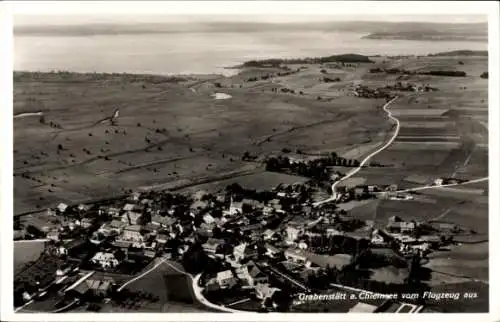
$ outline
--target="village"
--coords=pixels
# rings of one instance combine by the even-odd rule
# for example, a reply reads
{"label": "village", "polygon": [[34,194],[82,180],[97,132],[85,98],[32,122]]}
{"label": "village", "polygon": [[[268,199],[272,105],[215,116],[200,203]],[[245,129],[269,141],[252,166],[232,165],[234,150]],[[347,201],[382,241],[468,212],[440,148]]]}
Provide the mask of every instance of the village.
{"label": "village", "polygon": [[[16,230],[18,239],[45,239],[45,251],[35,264],[23,270],[15,279],[15,297],[17,306],[56,295],[62,299],[56,308],[68,309],[86,304],[89,310],[96,310],[103,301],[108,302],[120,296],[120,281],[112,276],[139,274],[159,259],[179,262],[193,278],[193,288],[199,290],[198,296],[216,306],[248,311],[301,311],[304,303],[297,300],[298,294],[323,292],[344,287],[350,287],[378,293],[426,292],[425,271],[421,264],[431,252],[453,244],[453,234],[462,230],[457,225],[445,224],[435,225],[414,220],[406,221],[397,216],[390,217],[385,227],[374,227],[373,223],[351,217],[347,211],[336,208],[336,204],[372,198],[412,198],[411,194],[397,194],[397,186],[358,186],[347,189],[339,189],[336,203],[313,206],[311,196],[312,186],[308,182],[289,185],[282,184],[269,191],[258,191],[246,189],[237,184],[228,185],[223,193],[215,194],[199,191],[191,195],[152,191],[132,194],[116,200],[100,203],[69,206],[63,203],[54,209],[48,209],[46,214],[58,224],[52,229],[31,226]],[[373,304],[359,302],[365,311],[368,304],[372,313],[387,305],[387,300]],[[414,305],[421,311],[424,303],[419,299]],[[435,184],[439,185],[449,181],[439,178]],[[387,273],[396,270],[397,274]]]}

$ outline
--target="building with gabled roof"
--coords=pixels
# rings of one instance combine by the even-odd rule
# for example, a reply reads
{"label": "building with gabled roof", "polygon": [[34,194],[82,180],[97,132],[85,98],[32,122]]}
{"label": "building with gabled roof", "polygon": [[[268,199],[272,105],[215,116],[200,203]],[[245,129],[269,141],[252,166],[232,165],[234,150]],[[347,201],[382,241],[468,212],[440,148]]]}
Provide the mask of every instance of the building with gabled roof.
{"label": "building with gabled roof", "polygon": [[216,280],[220,288],[230,288],[236,284],[236,279],[233,274],[231,270],[227,270],[219,272],[218,272],[216,276]]}

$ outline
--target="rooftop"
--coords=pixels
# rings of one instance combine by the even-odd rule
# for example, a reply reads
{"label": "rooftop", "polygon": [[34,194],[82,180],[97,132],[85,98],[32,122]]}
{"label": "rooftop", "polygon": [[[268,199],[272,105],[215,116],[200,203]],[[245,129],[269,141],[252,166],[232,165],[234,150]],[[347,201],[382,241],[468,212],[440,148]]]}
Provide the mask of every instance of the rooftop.
{"label": "rooftop", "polygon": [[141,226],[139,225],[132,225],[125,227],[124,230],[131,231],[140,232],[141,230]]}

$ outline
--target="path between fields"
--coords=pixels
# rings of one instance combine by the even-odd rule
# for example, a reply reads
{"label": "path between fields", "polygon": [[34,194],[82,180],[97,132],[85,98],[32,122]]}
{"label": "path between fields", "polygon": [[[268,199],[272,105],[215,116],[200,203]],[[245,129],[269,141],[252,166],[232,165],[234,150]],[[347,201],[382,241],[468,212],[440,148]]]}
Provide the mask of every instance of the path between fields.
{"label": "path between fields", "polygon": [[393,142],[396,138],[399,133],[400,127],[400,123],[398,119],[392,115],[392,113],[387,108],[400,97],[396,96],[391,100],[384,105],[383,108],[390,120],[394,121],[396,124],[396,128],[392,136],[387,143],[375,151],[370,154],[361,162],[359,166],[351,171],[343,177],[337,181],[333,183],[331,187],[332,191],[332,196],[322,201],[315,203],[314,206],[316,206],[332,201],[336,199],[336,195],[335,190],[338,185],[343,181],[351,177],[360,171],[369,160],[374,156],[378,154],[388,148]]}
{"label": "path between fields", "polygon": [[[399,133],[400,128],[400,124],[399,119],[393,116],[391,112],[387,108],[399,97],[395,97],[390,101],[383,106],[383,110],[387,113],[388,117],[396,123],[396,128],[393,135],[387,143],[369,155],[361,162],[359,166],[337,181],[332,184],[332,196],[324,200],[317,202],[312,205],[317,206],[329,202],[334,201],[336,197],[335,189],[341,182],[349,178],[358,173],[369,160],[374,156],[388,148],[393,142],[396,138]],[[444,188],[448,187],[457,186],[486,181],[490,178],[488,177],[483,177],[464,182],[440,185],[428,185],[419,187],[400,190],[396,191],[396,193],[400,193],[416,191],[435,188]]]}
{"label": "path between fields", "polygon": [[125,283],[117,289],[118,292],[122,290],[128,285],[141,278],[147,275],[158,268],[161,264],[165,263],[167,259],[165,258],[163,258],[151,268],[150,269],[135,277]]}

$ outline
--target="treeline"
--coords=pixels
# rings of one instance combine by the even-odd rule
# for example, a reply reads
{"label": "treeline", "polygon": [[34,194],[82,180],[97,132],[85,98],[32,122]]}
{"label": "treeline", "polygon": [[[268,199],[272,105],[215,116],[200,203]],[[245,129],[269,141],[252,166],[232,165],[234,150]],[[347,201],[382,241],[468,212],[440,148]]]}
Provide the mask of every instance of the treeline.
{"label": "treeline", "polygon": [[334,151],[327,157],[304,161],[297,161],[291,162],[289,158],[285,156],[271,157],[265,161],[266,169],[268,171],[287,173],[306,177],[318,180],[330,180],[330,171],[328,168],[332,166],[355,167],[359,166],[361,164],[358,160],[339,157]]}
{"label": "treeline", "polygon": [[259,80],[267,80],[274,77],[278,77],[287,76],[300,72],[301,69],[299,68],[295,70],[293,70],[289,68],[284,68],[283,67],[284,71],[275,73],[273,74],[268,73],[264,75],[251,77],[246,80],[248,82],[255,82]]}
{"label": "treeline", "polygon": [[323,82],[328,83],[335,82],[339,82],[341,81],[340,77],[332,78],[326,77],[324,77],[322,78]]}
{"label": "treeline", "polygon": [[35,72],[19,71],[15,71],[13,75],[13,81],[36,81],[41,80],[48,81],[46,80],[62,81],[60,80],[77,82],[88,81],[121,80],[126,80],[132,82],[143,82],[155,84],[166,83],[176,83],[190,80],[187,77],[140,74],[116,73],[82,73],[66,71]]}
{"label": "treeline", "polygon": [[374,68],[370,69],[370,73],[380,73],[384,72],[388,74],[392,74],[415,75],[426,75],[439,76],[460,77],[464,77],[468,75],[463,71],[455,71],[437,70],[433,70],[425,72],[420,72],[402,69],[396,68],[382,69],[384,68],[376,67],[378,68]]}
{"label": "treeline", "polygon": [[432,54],[428,54],[429,57],[442,56],[488,56],[488,51],[482,51],[464,50],[457,50],[453,51],[441,52]]}
{"label": "treeline", "polygon": [[283,64],[319,64],[335,62],[352,63],[373,63],[373,61],[367,56],[356,54],[343,54],[341,55],[333,55],[324,57],[308,58],[282,59],[276,59],[254,60],[248,61],[242,64],[242,67],[278,67]]}

